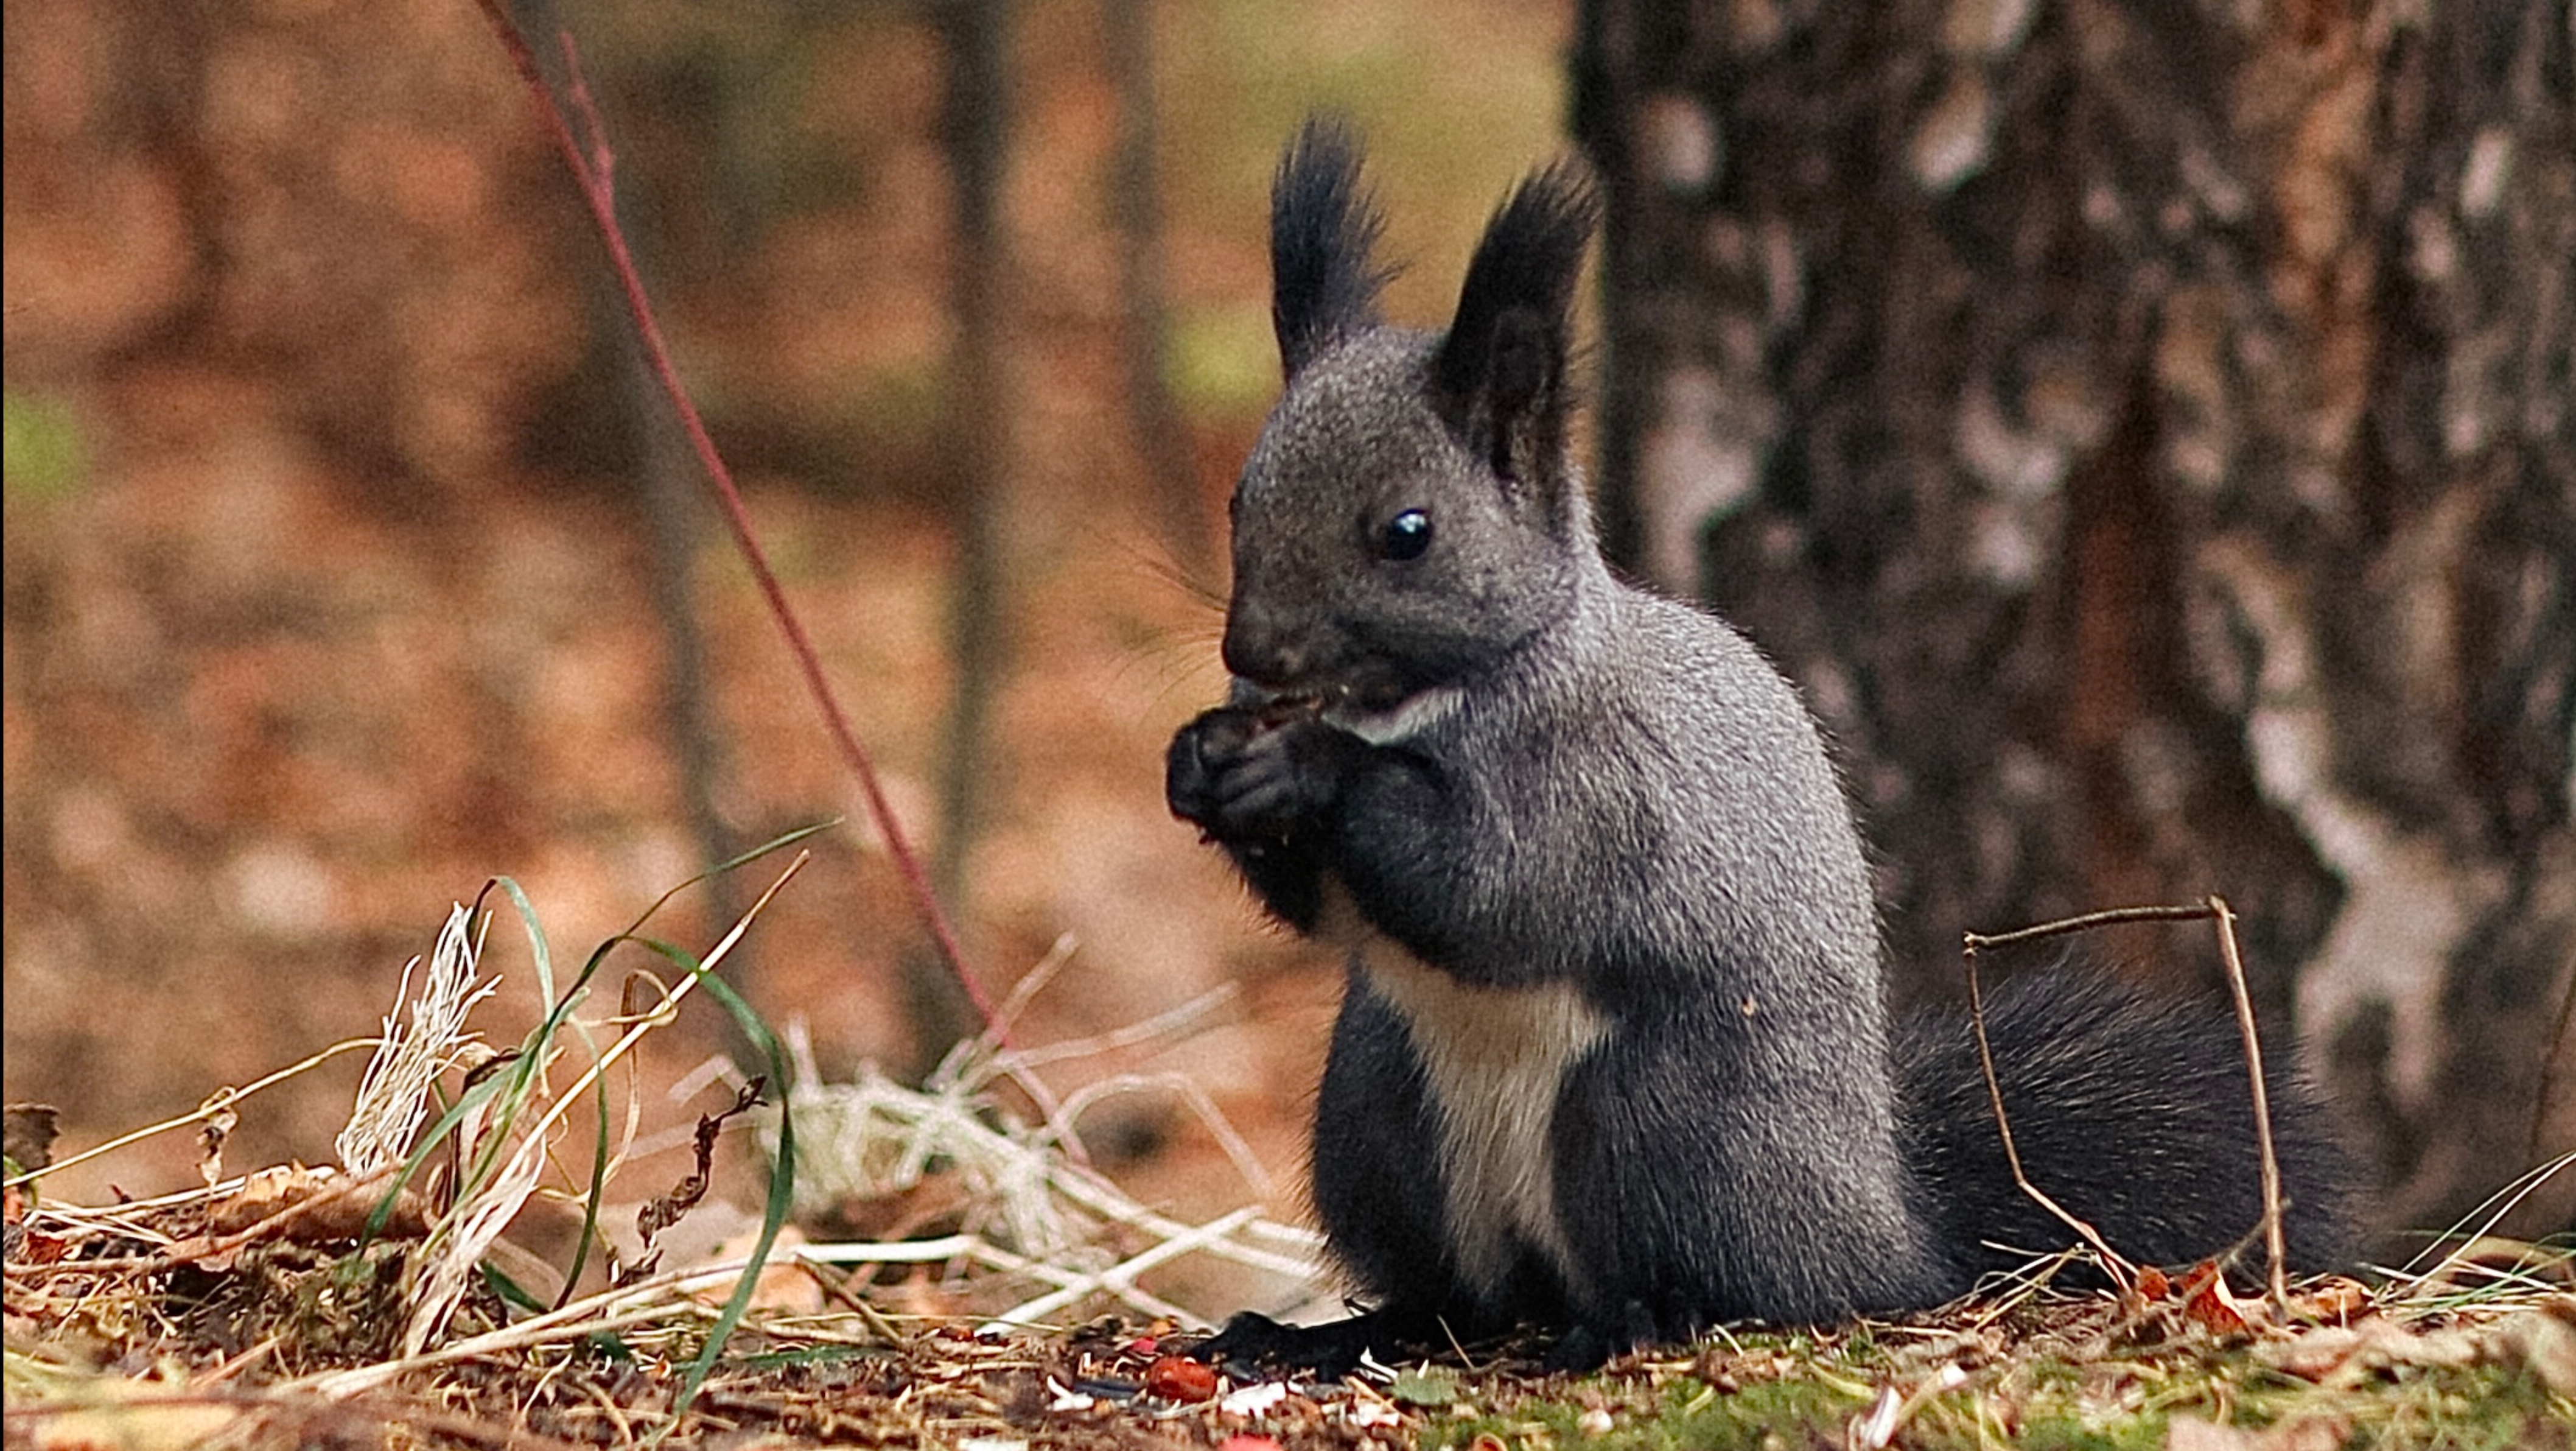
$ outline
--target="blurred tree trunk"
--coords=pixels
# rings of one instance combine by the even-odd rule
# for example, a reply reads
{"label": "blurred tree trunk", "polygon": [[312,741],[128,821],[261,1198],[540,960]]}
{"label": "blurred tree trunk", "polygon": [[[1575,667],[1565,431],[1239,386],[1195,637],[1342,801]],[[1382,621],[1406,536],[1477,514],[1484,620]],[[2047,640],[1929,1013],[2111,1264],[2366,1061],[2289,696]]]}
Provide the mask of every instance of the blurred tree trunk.
{"label": "blurred tree trunk", "polygon": [[1176,565],[1196,584],[1213,589],[1219,537],[1213,512],[1197,481],[1184,416],[1167,377],[1168,318],[1163,211],[1157,169],[1156,85],[1153,58],[1155,0],[1105,0],[1104,49],[1118,99],[1119,125],[1110,189],[1119,247],[1123,358],[1132,431],[1154,492],[1159,525]]}
{"label": "blurred tree trunk", "polygon": [[[585,336],[593,341],[595,370],[615,375],[615,399],[602,431],[579,427],[561,430],[553,446],[596,451],[577,460],[583,467],[635,482],[628,499],[645,547],[646,589],[663,645],[661,713],[678,779],[681,808],[705,876],[695,895],[704,907],[708,937],[722,934],[740,915],[744,902],[733,876],[713,870],[738,853],[718,803],[729,755],[706,667],[707,649],[694,573],[707,481],[668,401],[655,378],[622,289],[595,247],[580,251]],[[662,277],[667,250],[657,208],[637,204],[636,168],[627,168],[616,201],[617,220],[647,281]],[[527,36],[548,38],[571,32],[559,0],[513,0],[512,17]],[[730,953],[728,979],[755,1001],[760,1001],[759,944],[748,936]],[[763,1068],[758,1048],[728,1016],[721,1027],[727,1055],[748,1074]],[[569,77],[549,69],[550,84],[568,96]],[[561,53],[549,43],[536,52],[549,64]]]}
{"label": "blurred tree trunk", "polygon": [[[968,883],[965,867],[993,785],[990,715],[1003,670],[1007,627],[1007,497],[1018,403],[1008,352],[1009,247],[1001,203],[1012,118],[1008,49],[1014,0],[934,0],[931,7],[945,50],[942,143],[952,186],[952,340],[945,409],[956,483],[953,517],[959,545],[950,616],[950,650],[955,683],[947,719],[947,757],[942,770],[940,834],[932,867],[934,886],[954,919],[963,919]],[[908,957],[906,989],[924,1067],[978,1026],[962,988],[938,960],[917,952]]]}
{"label": "blurred tree trunk", "polygon": [[[663,717],[677,771],[683,813],[707,875],[699,888],[712,938],[728,930],[743,912],[744,901],[733,874],[715,870],[739,853],[717,802],[728,755],[706,665],[707,648],[698,601],[696,564],[706,481],[651,368],[623,301],[600,273],[586,289],[594,335],[618,339],[620,395],[640,460],[641,487],[633,501],[646,542],[647,589],[663,644]],[[734,944],[727,976],[744,995],[761,1001],[759,945],[748,937]],[[728,1054],[747,1074],[765,1069],[759,1048],[728,1015],[724,1029]],[[621,221],[631,240],[637,229]]]}
{"label": "blurred tree trunk", "polygon": [[[1802,681],[1835,734],[1884,870],[1891,945],[1912,986],[1955,971],[1958,935],[2093,906],[2223,893],[2240,909],[2259,996],[2294,1019],[2378,1158],[2387,1224],[2439,1228],[2538,1155],[2576,1146],[2575,1064],[2543,1076],[2576,945],[2571,716],[2576,704],[2576,67],[2565,0],[2431,6],[1904,0],[1852,7],[1770,0],[1692,6],[1584,0],[1574,120],[1607,192],[1603,521],[1626,566],[1727,612]],[[2564,1175],[2519,1224],[2565,1223],[2576,1182]]]}

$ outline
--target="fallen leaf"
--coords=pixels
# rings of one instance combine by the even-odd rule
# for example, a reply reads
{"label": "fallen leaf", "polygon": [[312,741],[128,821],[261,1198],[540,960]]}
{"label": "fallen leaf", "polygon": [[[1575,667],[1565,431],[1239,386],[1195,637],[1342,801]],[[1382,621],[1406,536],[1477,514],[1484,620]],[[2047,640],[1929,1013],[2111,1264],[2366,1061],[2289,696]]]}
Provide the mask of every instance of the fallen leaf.
{"label": "fallen leaf", "polygon": [[1217,1379],[1215,1369],[1207,1363],[1183,1356],[1167,1355],[1156,1358],[1144,1375],[1144,1388],[1148,1394],[1180,1402],[1193,1403],[1211,1399],[1216,1393]]}
{"label": "fallen leaf", "polygon": [[2319,1323],[2344,1323],[2357,1318],[2368,1311],[2373,1299],[2370,1287],[2355,1279],[2344,1276],[2325,1276],[2291,1298],[2290,1306],[2293,1317]]}
{"label": "fallen leaf", "polygon": [[[342,1178],[335,1170],[291,1164],[254,1171],[232,1194],[208,1207],[207,1226],[216,1235],[242,1231],[294,1206],[340,1186]],[[301,1244],[339,1243],[359,1238],[379,1202],[378,1191],[356,1190],[317,1207],[280,1227],[280,1237]],[[427,1232],[427,1207],[417,1194],[405,1189],[379,1233],[390,1239],[416,1239]]]}
{"label": "fallen leaf", "polygon": [[[806,1241],[803,1233],[793,1224],[781,1227],[773,1241],[749,1305],[753,1308],[797,1314],[813,1314],[823,1310],[825,1298],[821,1284],[805,1270],[793,1251]],[[715,1246],[708,1257],[709,1263],[746,1259],[758,1240],[757,1224]],[[732,1296],[739,1281],[728,1279],[692,1292],[701,1303],[720,1306]]]}
{"label": "fallen leaf", "polygon": [[2191,1273],[2184,1285],[2184,1310],[2187,1317],[2215,1334],[2226,1336],[2247,1334],[2262,1318],[2259,1302],[2240,1299],[2230,1289],[2214,1263],[2205,1262]]}

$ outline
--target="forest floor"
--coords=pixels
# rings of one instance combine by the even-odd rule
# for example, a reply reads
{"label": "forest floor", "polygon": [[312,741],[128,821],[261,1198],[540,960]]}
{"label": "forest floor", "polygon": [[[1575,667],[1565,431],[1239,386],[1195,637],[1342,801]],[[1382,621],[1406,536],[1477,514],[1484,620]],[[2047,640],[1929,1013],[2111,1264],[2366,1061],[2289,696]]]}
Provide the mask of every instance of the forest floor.
{"label": "forest floor", "polygon": [[[2375,1287],[2332,1276],[2298,1283],[2277,1309],[2204,1273],[2112,1295],[2053,1289],[2042,1272],[1925,1316],[1801,1332],[1731,1326],[1694,1345],[1629,1354],[1588,1375],[1545,1370],[1542,1342],[1467,1346],[1334,1379],[1194,1361],[1174,1319],[1137,1316],[1120,1271],[1190,1247],[1191,1226],[1158,1225],[1162,1248],[1137,1251],[1139,1223],[1107,1225],[1045,1265],[1001,1251],[1007,1219],[952,1198],[932,1215],[941,1238],[824,1244],[788,1235],[751,1278],[733,1242],[710,1268],[663,1269],[649,1251],[604,1289],[550,1306],[527,1288],[547,1265],[524,1248],[485,1257],[426,1335],[403,1339],[437,1289],[442,1246],[469,1232],[472,1193],[433,1211],[410,1189],[374,1239],[361,1220],[370,1178],[281,1167],[154,1203],[83,1209],[11,1195],[7,1261],[6,1444],[62,1451],[204,1447],[922,1446],[981,1451],[1112,1447],[1331,1448],[1776,1447],[2163,1447],[2173,1451],[2324,1451],[2344,1447],[2576,1447],[2576,1255],[2498,1242],[2474,1244]],[[1057,1302],[1076,1318],[958,1313],[962,1306],[1046,1284],[1075,1287]],[[648,1204],[647,1219],[665,1229],[686,1220],[706,1184],[701,1173]],[[1060,1158],[1038,1171],[1059,1184],[1086,1175]],[[40,1154],[13,1115],[14,1153]],[[200,1135],[217,1176],[221,1134]]]}
{"label": "forest floor", "polygon": [[[1058,1332],[981,1335],[970,1321],[762,1309],[736,1329],[684,1408],[675,1407],[714,1310],[684,1297],[543,1323],[482,1290],[455,1323],[459,1354],[394,1355],[374,1292],[394,1282],[403,1251],[356,1253],[280,1238],[194,1257],[186,1239],[137,1257],[151,1266],[83,1271],[78,1258],[9,1267],[7,1444],[49,1448],[872,1445],[968,1448],[1214,1446],[1253,1451],[1283,1447],[2046,1446],[2212,1448],[2565,1447],[2576,1443],[2576,1295],[2533,1292],[2365,1297],[2331,1284],[2294,1301],[2305,1312],[2345,1296],[2333,1323],[2276,1329],[2214,1328],[2181,1298],[2150,1305],[2035,1293],[1969,1304],[1916,1320],[1796,1334],[1743,1330],[1694,1346],[1628,1356],[1583,1377],[1543,1372],[1526,1347],[1479,1347],[1339,1379],[1209,1368],[1171,1353],[1170,1325],[1104,1318]],[[89,1239],[78,1254],[142,1250],[145,1242]],[[17,1243],[51,1253],[40,1215]],[[827,1270],[813,1280],[846,1296]]]}
{"label": "forest floor", "polygon": [[[1644,1350],[1582,1376],[1549,1371],[1544,1341],[1455,1345],[1333,1379],[1188,1358],[1208,1319],[1239,1305],[1331,1315],[1312,1232],[1271,1219],[1257,1159],[1203,1094],[1188,1094],[1247,1182],[1223,1214],[1140,1202],[1090,1155],[1081,1128],[1086,1093],[1049,1087],[1050,1063],[1109,1043],[1016,1047],[995,1031],[961,1047],[916,1087],[871,1070],[826,1080],[801,1033],[781,1040],[721,978],[736,933],[699,955],[664,942],[657,973],[604,971],[651,923],[538,977],[551,1008],[496,1048],[486,965],[495,923],[545,941],[535,910],[519,900],[482,915],[460,906],[364,1049],[372,1054],[326,1169],[277,1163],[240,1175],[230,1135],[263,1095],[334,1060],[328,1049],[169,1119],[56,1159],[55,1111],[15,1104],[6,1112],[6,1444],[60,1451],[299,1447],[913,1446],[1008,1451],[1061,1447],[1380,1448],[2074,1446],[2209,1451],[2329,1451],[2342,1446],[2576,1448],[2576,1250],[2481,1237],[2476,1224],[2373,1283],[2329,1275],[2243,1295],[2213,1266],[2135,1273],[2120,1294],[2065,1288],[2091,1271],[2070,1253],[1930,1314],[1805,1331],[1729,1325],[1694,1345]],[[747,1078],[723,1058],[671,1089],[636,1071],[639,1043],[671,1029],[690,994],[718,999],[769,1071]],[[192,1152],[200,1188],[82,1204],[47,1192],[57,1170],[91,1170],[156,1139]],[[646,1127],[647,1103],[727,1101],[678,1135]],[[1184,1029],[1207,1005],[1187,1002],[1125,1036],[1139,1041]],[[791,840],[747,867],[785,885],[798,873]],[[1065,968],[1059,955],[1024,982],[1004,1021]]]}

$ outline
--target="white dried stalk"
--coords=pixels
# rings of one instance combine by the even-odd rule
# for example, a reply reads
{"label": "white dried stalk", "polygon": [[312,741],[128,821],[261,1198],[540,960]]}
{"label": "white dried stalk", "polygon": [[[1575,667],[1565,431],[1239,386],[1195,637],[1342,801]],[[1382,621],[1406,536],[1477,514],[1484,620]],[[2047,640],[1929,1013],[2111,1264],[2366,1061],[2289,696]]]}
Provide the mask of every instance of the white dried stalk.
{"label": "white dried stalk", "polygon": [[[1138,1275],[1186,1254],[1203,1253],[1312,1285],[1320,1279],[1319,1239],[1310,1231],[1264,1219],[1247,1207],[1194,1226],[1153,1212],[1067,1154],[1078,1113],[1108,1093],[1171,1083],[1148,1076],[1122,1076],[1060,1100],[1035,1077],[1037,1064],[1140,1042],[1178,1029],[1211,1005],[1194,1001],[1143,1024],[1093,1040],[1027,1052],[997,1051],[988,1038],[959,1045],[918,1091],[893,1082],[868,1064],[850,1084],[821,1082],[802,1023],[790,1022],[787,1033],[799,1143],[796,1191],[800,1212],[810,1215],[844,1202],[898,1195],[917,1185],[934,1164],[958,1177],[969,1217],[961,1233],[941,1240],[871,1245],[806,1245],[799,1255],[842,1262],[963,1262],[1039,1280],[1052,1288],[993,1317],[987,1330],[1037,1320],[1096,1296],[1108,1296],[1143,1314],[1199,1324],[1198,1317],[1140,1288]],[[1267,1196],[1270,1182],[1203,1093],[1181,1095],[1206,1120],[1257,1190]],[[987,1089],[1004,1076],[1027,1091],[1047,1115],[1043,1125],[1028,1125],[994,1102]],[[1115,1263],[1102,1242],[1111,1227],[1151,1238],[1145,1250]]]}
{"label": "white dried stalk", "polygon": [[411,1296],[412,1309],[404,1332],[403,1355],[417,1356],[443,1330],[472,1283],[477,1265],[534,1193],[542,1175],[546,1156],[528,1150],[542,1146],[542,1138],[533,1131],[504,1167],[468,1202],[460,1204],[443,1225],[440,1242],[430,1250]]}
{"label": "white dried stalk", "polygon": [[[439,934],[417,997],[411,996],[412,974],[422,961],[416,957],[405,967],[394,1012],[383,1019],[383,1033],[361,1083],[351,1117],[334,1142],[342,1167],[361,1175],[406,1158],[429,1111],[436,1083],[474,1042],[463,1026],[471,1008],[494,992],[496,981],[479,981],[469,909],[457,904]],[[408,1005],[408,1026],[397,1019]]]}
{"label": "white dried stalk", "polygon": [[[424,1268],[412,1292],[413,1312],[406,1330],[406,1357],[421,1354],[429,1336],[443,1327],[463,1293],[475,1264],[535,1191],[547,1160],[547,1149],[560,1122],[596,1081],[635,1047],[647,1033],[674,1021],[680,1004],[727,956],[776,892],[809,858],[802,853],[707,953],[697,971],[680,978],[645,1012],[622,1019],[626,1028],[610,1047],[595,1057],[523,1130],[508,1162],[478,1189],[471,1186],[434,1232],[423,1252]],[[502,1122],[516,1118],[518,1105],[511,1104]],[[540,1073],[552,1063],[552,1055],[537,1065]]]}
{"label": "white dried stalk", "polygon": [[1206,1323],[1198,1317],[1144,1293],[1135,1284],[1136,1277],[1155,1266],[1223,1240],[1258,1214],[1254,1208],[1246,1207],[1166,1239],[1109,1268],[1012,1307],[991,1318],[994,1324],[1013,1325],[1035,1323],[1094,1294],[1108,1293],[1149,1314],[1176,1318],[1189,1328],[1200,1328]]}
{"label": "white dried stalk", "polygon": [[[969,1209],[968,1229],[1016,1252],[1046,1258],[1076,1253],[1097,1226],[1056,1202],[1049,1189],[1049,1147],[997,1110],[976,1086],[955,1081],[919,1091],[901,1086],[870,1064],[850,1083],[799,1082],[792,1087],[798,1134],[797,1208],[804,1215],[818,1215],[846,1202],[894,1197],[917,1187],[936,1164],[957,1176]],[[799,1073],[808,1071],[810,1059],[800,1054]],[[775,1115],[766,1118],[774,1142]]]}

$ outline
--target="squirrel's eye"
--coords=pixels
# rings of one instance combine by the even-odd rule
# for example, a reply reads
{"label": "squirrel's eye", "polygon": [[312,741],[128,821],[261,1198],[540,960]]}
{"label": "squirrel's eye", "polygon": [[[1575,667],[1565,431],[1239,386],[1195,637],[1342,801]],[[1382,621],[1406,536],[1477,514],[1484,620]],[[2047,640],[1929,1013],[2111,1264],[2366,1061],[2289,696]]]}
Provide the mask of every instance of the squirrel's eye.
{"label": "squirrel's eye", "polygon": [[1385,525],[1377,542],[1378,551],[1382,558],[1394,561],[1405,561],[1419,558],[1428,550],[1433,535],[1432,522],[1427,513],[1420,509],[1407,509],[1397,514]]}

